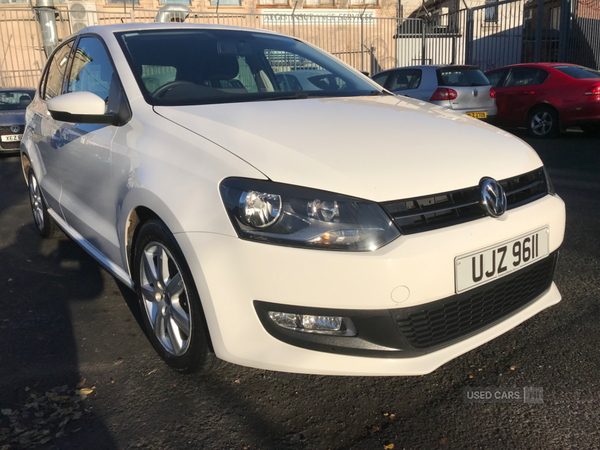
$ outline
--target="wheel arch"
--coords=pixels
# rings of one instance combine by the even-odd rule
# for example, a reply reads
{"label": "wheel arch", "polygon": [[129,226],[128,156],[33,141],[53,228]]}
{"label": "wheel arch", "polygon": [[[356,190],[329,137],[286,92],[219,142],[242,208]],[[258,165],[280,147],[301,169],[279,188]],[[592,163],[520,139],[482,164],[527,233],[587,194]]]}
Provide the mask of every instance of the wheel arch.
{"label": "wheel arch", "polygon": [[[145,204],[139,205],[130,210],[125,223],[125,230],[124,234],[127,269],[132,280],[134,280],[134,264],[133,253],[138,234],[145,223],[151,220],[157,220],[163,223],[172,234],[175,234],[168,221],[166,221],[151,207]],[[198,285],[198,281],[190,269],[191,275],[201,303],[201,312],[210,351],[215,354],[215,352],[211,334],[206,315],[203,297],[200,293],[201,290]],[[186,260],[185,263],[189,266],[188,260],[190,256],[186,254],[185,249],[180,246],[181,252]],[[179,229],[180,225],[178,221],[174,229]],[[175,220],[173,216],[172,220]]]}
{"label": "wheel arch", "polygon": [[557,107],[553,104],[549,102],[539,102],[532,106],[531,106],[527,112],[527,120],[529,120],[529,118],[534,111],[541,108],[548,108],[553,109],[556,113],[558,117],[560,122],[562,123],[562,120],[561,115]]}
{"label": "wheel arch", "polygon": [[32,166],[31,162],[28,157],[25,153],[21,153],[21,162],[23,174],[26,184],[29,185],[29,180],[28,173]]}
{"label": "wheel arch", "polygon": [[164,223],[172,234],[182,231],[182,226],[173,213],[165,203],[149,192],[146,191],[133,196],[138,198],[132,199],[129,195],[123,204],[123,212],[120,229],[122,234],[121,242],[123,242],[122,253],[129,275],[133,280],[133,250],[137,234],[142,225],[149,220],[156,219]]}

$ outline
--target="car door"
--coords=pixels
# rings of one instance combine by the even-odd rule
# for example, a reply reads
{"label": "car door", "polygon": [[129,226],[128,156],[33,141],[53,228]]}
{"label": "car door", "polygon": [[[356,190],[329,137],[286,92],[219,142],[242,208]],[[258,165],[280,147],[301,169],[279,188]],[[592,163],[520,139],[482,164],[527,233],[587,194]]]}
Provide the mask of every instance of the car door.
{"label": "car door", "polygon": [[39,168],[36,174],[45,199],[49,207],[57,214],[62,217],[62,213],[59,204],[62,187],[61,182],[61,176],[62,168],[57,159],[56,137],[60,132],[60,125],[53,120],[47,108],[46,101],[62,93],[64,78],[70,56],[74,43],[74,39],[66,42],[56,50],[49,62],[39,87],[38,95],[29,107],[31,115],[31,121],[29,125],[34,146],[39,156]]}
{"label": "car door", "polygon": [[[112,261],[120,261],[119,242],[117,238],[116,221],[115,189],[111,179],[111,142],[118,127],[102,124],[56,122],[60,124],[60,135],[57,139],[57,159],[63,168],[61,206],[67,223],[91,245]],[[84,91],[96,94],[107,103],[107,113],[115,109],[115,103],[122,92],[107,50],[98,36],[84,35],[78,40],[76,48],[73,53],[72,62],[65,84],[66,93]]]}
{"label": "car door", "polygon": [[519,126],[526,124],[527,114],[531,107],[543,100],[546,90],[543,85],[548,76],[548,71],[536,67],[526,66],[519,66],[517,67],[512,67],[504,79],[502,85],[496,88],[496,101],[498,109],[498,117],[504,124]]}

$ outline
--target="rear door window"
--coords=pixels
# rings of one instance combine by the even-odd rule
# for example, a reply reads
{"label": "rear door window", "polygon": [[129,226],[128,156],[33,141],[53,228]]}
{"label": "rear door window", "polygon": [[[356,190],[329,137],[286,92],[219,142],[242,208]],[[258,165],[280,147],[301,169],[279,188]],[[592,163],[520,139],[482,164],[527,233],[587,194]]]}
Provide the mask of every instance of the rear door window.
{"label": "rear door window", "polygon": [[511,69],[504,85],[506,87],[537,85],[542,84],[548,76],[548,72],[544,70],[533,67],[515,67]]}
{"label": "rear door window", "polygon": [[422,77],[422,69],[403,69],[395,72],[388,82],[389,86],[388,89],[392,91],[407,90],[413,89],[417,89],[420,85]]}
{"label": "rear door window", "polygon": [[438,86],[485,86],[490,84],[485,75],[477,67],[445,67],[437,70]]}
{"label": "rear door window", "polygon": [[507,73],[509,69],[499,69],[491,71],[485,74],[490,83],[494,88],[502,86],[501,85],[502,80]]}
{"label": "rear door window", "polygon": [[384,86],[389,76],[389,73],[381,73],[383,74],[378,74],[372,77],[372,80],[379,84],[379,85]]}

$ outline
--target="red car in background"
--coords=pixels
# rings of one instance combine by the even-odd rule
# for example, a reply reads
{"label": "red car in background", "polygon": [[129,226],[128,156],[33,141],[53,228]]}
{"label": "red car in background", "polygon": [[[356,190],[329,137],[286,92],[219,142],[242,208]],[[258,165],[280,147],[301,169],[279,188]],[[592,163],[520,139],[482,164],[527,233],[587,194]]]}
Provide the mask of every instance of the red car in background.
{"label": "red car in background", "polygon": [[595,70],[576,65],[563,63],[534,63],[508,66],[492,70],[485,73],[496,93],[496,102],[498,110],[497,121],[499,125],[520,127],[526,126],[530,135],[536,138],[547,138],[556,136],[563,127],[580,126],[584,132],[595,133],[600,132],[600,71]]}

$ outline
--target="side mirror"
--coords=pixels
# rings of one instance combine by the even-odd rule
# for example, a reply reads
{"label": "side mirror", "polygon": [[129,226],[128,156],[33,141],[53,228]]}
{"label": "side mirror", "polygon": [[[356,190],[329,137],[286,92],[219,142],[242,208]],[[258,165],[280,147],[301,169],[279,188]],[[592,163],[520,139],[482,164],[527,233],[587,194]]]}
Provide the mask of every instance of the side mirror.
{"label": "side mirror", "polygon": [[77,123],[97,124],[118,125],[120,120],[117,114],[106,114],[106,102],[95,94],[90,92],[82,91],[65,94],[55,97],[47,101],[47,107],[53,119],[66,122]]}
{"label": "side mirror", "polygon": [[366,76],[369,77],[369,73],[368,71],[360,70],[361,73]]}

